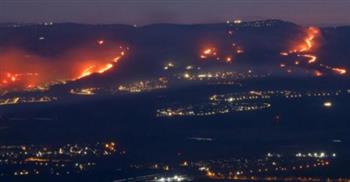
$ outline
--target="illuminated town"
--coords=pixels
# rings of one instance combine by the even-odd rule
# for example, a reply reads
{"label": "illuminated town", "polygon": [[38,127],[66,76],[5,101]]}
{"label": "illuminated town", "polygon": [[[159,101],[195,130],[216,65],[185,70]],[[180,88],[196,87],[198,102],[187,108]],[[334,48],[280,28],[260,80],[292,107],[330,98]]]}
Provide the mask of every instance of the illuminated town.
{"label": "illuminated town", "polygon": [[[210,97],[207,102],[196,105],[192,105],[176,107],[168,107],[157,110],[157,117],[165,117],[188,116],[206,116],[210,115],[223,114],[233,112],[253,111],[257,110],[268,109],[272,106],[271,105],[269,100],[278,98],[291,99],[301,99],[305,97],[317,97],[322,98],[322,97],[349,96],[350,92],[350,89],[346,90],[326,91],[302,91],[280,90],[257,91],[253,91],[238,93],[233,93],[222,95],[214,95]],[[328,101],[324,103],[324,107],[332,107],[332,103]]]}
{"label": "illuminated town", "polygon": [[21,176],[52,175],[58,176],[61,175],[68,175],[76,173],[80,173],[96,166],[96,160],[99,158],[104,158],[113,155],[117,152],[117,148],[116,143],[112,142],[107,143],[98,143],[94,145],[67,144],[58,146],[52,146],[20,145],[0,146],[0,154],[1,158],[0,160],[1,176]]}
{"label": "illuminated town", "polygon": [[42,103],[53,102],[57,100],[57,97],[53,97],[44,96],[40,97],[17,97],[2,99],[0,99],[0,106],[3,105],[12,105],[17,104],[34,103]]}

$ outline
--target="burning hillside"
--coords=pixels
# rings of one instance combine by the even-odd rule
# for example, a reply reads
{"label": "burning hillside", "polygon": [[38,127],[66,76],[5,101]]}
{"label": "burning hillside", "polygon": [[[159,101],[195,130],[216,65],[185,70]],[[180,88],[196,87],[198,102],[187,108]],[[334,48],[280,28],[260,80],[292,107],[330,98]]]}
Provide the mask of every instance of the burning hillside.
{"label": "burning hillside", "polygon": [[28,89],[58,81],[67,81],[80,79],[95,73],[101,74],[113,68],[126,53],[127,49],[121,46],[107,46],[100,40],[94,48],[89,47],[89,48],[80,47],[73,50],[68,51],[57,57],[43,57],[21,49],[15,48],[8,48],[0,54],[0,88],[15,89],[19,90],[24,89]]}

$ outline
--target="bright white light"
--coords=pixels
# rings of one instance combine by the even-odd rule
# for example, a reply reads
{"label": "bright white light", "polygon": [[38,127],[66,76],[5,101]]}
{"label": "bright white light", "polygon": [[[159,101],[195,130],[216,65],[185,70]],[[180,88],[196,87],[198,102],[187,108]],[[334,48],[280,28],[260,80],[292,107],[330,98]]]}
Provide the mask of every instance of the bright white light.
{"label": "bright white light", "polygon": [[332,102],[326,101],[328,102],[324,102],[323,106],[324,104],[324,107],[330,108],[328,107],[332,107]]}
{"label": "bright white light", "polygon": [[320,155],[321,158],[325,157],[325,153],[323,152],[321,152]]}
{"label": "bright white light", "polygon": [[164,177],[160,178],[157,180],[154,181],[161,182],[179,182],[184,181],[187,179],[183,176],[179,175],[175,175],[172,177],[166,177],[166,178]]}
{"label": "bright white light", "polygon": [[242,23],[242,20],[237,19],[235,20],[234,21],[235,24],[239,24]]}
{"label": "bright white light", "polygon": [[185,78],[189,78],[191,76],[187,73],[185,73],[184,76]]}

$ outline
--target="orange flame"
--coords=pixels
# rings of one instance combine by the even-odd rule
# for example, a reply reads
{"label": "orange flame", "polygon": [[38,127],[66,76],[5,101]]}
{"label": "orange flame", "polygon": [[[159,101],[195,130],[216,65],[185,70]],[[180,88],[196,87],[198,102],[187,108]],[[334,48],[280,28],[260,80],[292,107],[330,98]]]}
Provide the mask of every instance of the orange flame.
{"label": "orange flame", "polygon": [[211,50],[210,48],[205,50],[202,52],[206,55],[208,55],[212,53],[212,48]]}
{"label": "orange flame", "polygon": [[317,70],[314,72],[314,76],[319,77],[320,77],[324,74],[323,73]]}
{"label": "orange flame", "polygon": [[307,31],[307,36],[304,41],[304,44],[300,46],[299,52],[304,52],[309,51],[313,48],[315,43],[314,42],[315,37],[319,34],[319,32],[318,28],[314,27],[309,27]]}
{"label": "orange flame", "polygon": [[95,73],[97,73],[101,74],[113,68],[115,63],[117,63],[125,54],[125,52],[123,51],[120,53],[121,55],[114,58],[113,58],[111,62],[101,66],[91,65],[84,69],[80,75],[75,79],[72,80],[74,80],[83,78],[91,75]]}
{"label": "orange flame", "polygon": [[343,75],[347,73],[347,70],[343,68],[332,68],[333,71],[338,74]]}
{"label": "orange flame", "polygon": [[231,63],[232,61],[232,57],[228,56],[227,58],[226,56],[226,61],[227,63]]}
{"label": "orange flame", "polygon": [[[101,74],[113,68],[126,53],[129,48],[110,46],[106,46],[98,50],[90,46],[74,48],[64,52],[59,57],[43,57],[21,49],[13,48],[8,48],[4,51],[0,52],[0,89],[13,90],[20,90],[30,88],[37,88],[40,86],[49,85],[58,81],[76,80],[96,73]],[[98,40],[97,44],[103,44],[104,40]]]}
{"label": "orange flame", "polygon": [[109,63],[107,64],[102,68],[98,70],[98,73],[102,74],[103,73],[109,70],[113,67],[113,64]]}
{"label": "orange flame", "polygon": [[308,58],[308,63],[311,63],[309,64],[316,62],[317,58],[317,56],[309,54],[304,54],[306,55],[302,55],[303,57]]}
{"label": "orange flame", "polygon": [[80,76],[77,78],[80,79],[84,77],[90,76],[93,72],[92,70],[95,68],[95,65],[91,65],[93,66],[89,66],[88,68],[84,69]]}

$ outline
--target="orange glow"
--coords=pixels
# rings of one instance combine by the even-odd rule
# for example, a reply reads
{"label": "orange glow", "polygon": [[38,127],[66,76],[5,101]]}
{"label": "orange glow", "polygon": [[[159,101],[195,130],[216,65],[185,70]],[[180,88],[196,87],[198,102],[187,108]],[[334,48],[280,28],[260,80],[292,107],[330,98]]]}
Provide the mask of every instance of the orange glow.
{"label": "orange glow", "polygon": [[[306,34],[307,32],[307,36],[304,40],[304,43],[298,46],[299,48],[295,50],[294,49],[294,53],[301,53],[305,52],[310,51],[314,48],[314,44],[315,44],[314,40],[319,33],[319,31],[318,29],[314,27],[310,27],[309,29],[308,27]],[[316,55],[308,54],[302,54],[304,55],[299,55],[306,58],[308,58],[308,62],[309,64],[313,63],[317,61],[317,57]]]}
{"label": "orange glow", "polygon": [[310,49],[312,48],[312,43],[310,38],[307,38],[305,41],[309,50]]}
{"label": "orange glow", "polygon": [[33,157],[28,157],[30,158],[26,158],[25,161],[28,162],[48,162],[49,160],[48,159]]}
{"label": "orange glow", "polygon": [[227,57],[226,60],[226,62],[231,63],[232,61],[232,57]]}
{"label": "orange glow", "polygon": [[315,27],[312,26],[308,28],[308,33],[314,36],[320,33],[319,32],[320,30],[316,27]]}
{"label": "orange glow", "polygon": [[[300,65],[300,60],[305,61],[309,64],[313,64],[313,65],[316,69],[318,68],[315,67],[327,69],[326,70],[335,72],[337,74],[343,75],[347,73],[346,69],[340,68],[334,68],[331,66],[323,64],[315,64],[319,59],[317,55],[312,52],[313,51],[314,51],[317,44],[316,43],[316,39],[322,35],[320,35],[320,31],[318,28],[314,27],[310,27],[305,31],[306,35],[305,38],[299,43],[290,50],[287,52],[281,52],[280,54],[283,56],[287,56],[290,54],[295,55],[304,59],[294,61],[294,65]],[[319,77],[324,75],[324,73],[318,70],[314,71],[312,71],[313,75],[317,77]]]}
{"label": "orange glow", "polygon": [[110,64],[104,65],[106,66],[102,68],[97,72],[101,74],[105,72],[113,67],[113,64],[108,63]]}
{"label": "orange glow", "polygon": [[13,48],[4,49],[4,51],[0,52],[0,89],[13,90],[33,89],[41,86],[48,85],[63,81],[75,80],[97,73],[101,74],[115,67],[115,66],[126,54],[127,49],[123,49],[123,47],[115,46],[106,46],[97,50],[90,46],[84,47],[74,48],[61,53],[58,57],[43,57],[30,52],[19,49]]}
{"label": "orange glow", "polygon": [[109,142],[111,143],[106,143],[105,145],[105,149],[110,150],[108,151],[115,152],[116,150],[116,144],[113,142]]}
{"label": "orange glow", "polygon": [[213,50],[209,48],[209,49],[204,50],[203,52],[206,56],[207,55],[211,54]]}
{"label": "orange glow", "polygon": [[38,76],[38,73],[12,73],[8,72],[3,74],[1,72],[0,75],[0,80],[1,80],[0,84],[0,88],[3,87],[11,86],[19,84],[23,84],[21,83],[24,82],[30,79],[32,79],[32,77],[34,77]]}
{"label": "orange glow", "polygon": [[95,65],[87,66],[89,67],[85,68],[77,79],[80,79],[91,75],[95,73],[97,73],[101,74],[111,69],[112,67],[113,69],[113,65],[112,63],[108,63],[108,64],[101,66],[103,67],[98,67]]}
{"label": "orange glow", "polygon": [[302,57],[308,58],[308,63],[311,63],[309,64],[316,62],[317,58],[316,56],[310,54],[306,54],[301,56],[304,56]]}
{"label": "orange glow", "polygon": [[200,57],[203,59],[205,59],[209,57],[212,57],[217,55],[216,48],[212,47],[213,48],[205,48],[202,52]]}
{"label": "orange glow", "polygon": [[121,56],[118,56],[114,58],[113,61],[115,63],[116,63],[120,60]]}
{"label": "orange glow", "polygon": [[[315,27],[309,27],[306,31],[306,37],[303,41],[303,42],[298,45],[288,52],[292,54],[293,53],[302,53],[311,51],[315,46],[315,39],[319,34],[319,29]],[[308,64],[313,63],[317,61],[317,56],[312,54],[302,54],[298,56],[304,57],[308,59]],[[289,54],[285,52],[281,52],[283,53],[279,53],[283,56],[288,56]]]}
{"label": "orange glow", "polygon": [[343,75],[347,73],[347,70],[343,68],[332,68],[333,71],[338,74]]}
{"label": "orange glow", "polygon": [[89,66],[88,68],[84,69],[80,76],[77,78],[79,79],[90,75],[94,72],[92,70],[94,69],[95,65],[91,65],[93,66]]}
{"label": "orange glow", "polygon": [[[232,63],[233,57],[233,55],[229,55],[225,57],[217,53],[217,51],[215,47],[208,48],[202,49],[200,56],[200,59],[205,60],[207,59],[221,61],[225,63]],[[242,53],[244,51],[242,50],[238,50],[238,53]],[[237,45],[233,44],[234,47]]]}
{"label": "orange glow", "polygon": [[206,175],[209,177],[215,177],[216,176],[215,173],[211,172],[212,171],[207,171]]}
{"label": "orange glow", "polygon": [[[309,27],[306,31],[306,36],[303,41],[303,42],[296,46],[292,49],[287,52],[289,53],[283,52],[279,53],[283,56],[286,56],[290,54],[295,54],[299,57],[301,57],[305,58],[308,64],[313,64],[316,66],[324,68],[329,71],[333,71],[335,73],[340,75],[344,75],[347,74],[347,70],[344,68],[338,68],[323,64],[315,64],[318,60],[318,59],[317,55],[310,53],[314,48],[315,50],[315,39],[320,36],[320,31],[318,28],[314,27]],[[318,70],[317,70],[313,72],[313,75],[317,77],[322,76],[323,76],[323,73]],[[294,62],[295,66],[300,64],[299,60]]]}
{"label": "orange glow", "polygon": [[310,51],[314,46],[315,43],[314,42],[315,37],[319,34],[319,29],[315,27],[309,27],[307,30],[307,36],[304,41],[304,44],[301,45],[299,51],[300,52]]}
{"label": "orange glow", "polygon": [[[78,77],[72,80],[80,79],[91,75],[95,73],[97,73],[101,74],[113,68],[115,63],[118,63],[121,58],[126,54],[124,49],[119,54],[119,55],[113,58],[105,64],[101,65],[102,64],[94,65],[96,64],[90,65],[84,69]],[[123,48],[121,47],[120,47],[121,49]]]}
{"label": "orange glow", "polygon": [[319,77],[323,76],[323,73],[317,70],[314,72],[314,76]]}
{"label": "orange glow", "polygon": [[200,56],[201,59],[206,59],[210,57],[213,57],[217,55],[216,49],[214,48],[207,48],[203,50]]}

